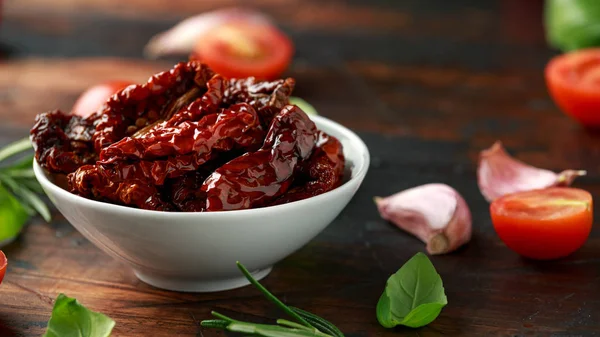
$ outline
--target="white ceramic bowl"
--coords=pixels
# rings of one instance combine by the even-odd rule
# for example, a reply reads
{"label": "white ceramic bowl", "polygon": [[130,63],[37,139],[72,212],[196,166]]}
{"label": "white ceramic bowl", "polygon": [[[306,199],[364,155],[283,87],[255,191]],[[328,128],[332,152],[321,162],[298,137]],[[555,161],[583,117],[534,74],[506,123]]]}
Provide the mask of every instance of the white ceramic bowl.
{"label": "white ceramic bowl", "polygon": [[320,129],[336,137],[342,142],[346,159],[346,177],[343,185],[329,192],[307,199],[287,204],[255,209],[219,212],[195,213],[183,213],[150,211],[99,202],[74,195],[51,182],[38,164],[34,162],[34,172],[49,198],[70,223],[101,250],[131,266],[139,279],[155,287],[179,291],[209,292],[235,288],[248,284],[234,263],[239,260],[259,279],[267,275],[274,264],[305,245],[333,221],[357,191],[367,172],[370,158],[367,147],[359,137],[348,129],[326,118],[316,116],[312,118]]}

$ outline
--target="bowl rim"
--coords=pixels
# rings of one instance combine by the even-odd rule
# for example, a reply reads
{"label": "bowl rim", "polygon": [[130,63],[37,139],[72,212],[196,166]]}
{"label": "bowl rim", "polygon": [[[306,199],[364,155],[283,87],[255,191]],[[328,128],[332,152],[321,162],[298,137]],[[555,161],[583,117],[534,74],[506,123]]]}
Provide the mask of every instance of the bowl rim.
{"label": "bowl rim", "polygon": [[85,206],[115,213],[130,213],[127,215],[154,216],[160,215],[179,218],[193,216],[205,217],[216,216],[222,216],[251,215],[251,213],[259,213],[270,212],[274,210],[284,211],[291,208],[300,206],[302,204],[310,203],[350,192],[354,185],[360,184],[366,175],[370,164],[370,154],[366,145],[362,139],[351,130],[344,126],[327,118],[320,116],[309,116],[315,123],[323,125],[328,129],[335,129],[339,134],[343,134],[345,138],[349,139],[351,144],[356,145],[350,149],[358,152],[356,158],[361,158],[360,162],[354,163],[356,168],[349,180],[340,186],[327,192],[305,199],[284,204],[250,209],[208,212],[169,212],[163,211],[142,209],[93,200],[72,193],[58,186],[48,179],[44,171],[35,159],[33,162],[33,168],[35,176],[42,186],[53,194],[57,194],[62,196],[66,199],[70,199]]}

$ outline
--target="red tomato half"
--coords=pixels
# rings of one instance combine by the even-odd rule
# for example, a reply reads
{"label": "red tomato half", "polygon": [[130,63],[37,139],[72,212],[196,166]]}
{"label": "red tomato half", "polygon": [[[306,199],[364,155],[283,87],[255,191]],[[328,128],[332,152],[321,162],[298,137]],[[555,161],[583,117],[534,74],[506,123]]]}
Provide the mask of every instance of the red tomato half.
{"label": "red tomato half", "polygon": [[581,247],[587,239],[590,233],[593,221],[592,208],[592,195],[586,191],[574,188],[556,188],[528,191],[506,195],[493,201],[490,207],[492,221],[495,229],[502,241],[510,248],[521,255],[534,259],[552,259],[567,256]]}
{"label": "red tomato half", "polygon": [[134,83],[127,81],[117,80],[103,83],[94,86],[86,90],[77,100],[72,109],[72,113],[78,115],[85,117],[98,110],[112,95],[121,90]]}
{"label": "red tomato half", "polygon": [[278,78],[288,66],[291,60],[293,52],[293,48],[291,40],[275,27],[270,25],[250,22],[228,22],[216,26],[210,30],[198,40],[193,53],[192,58],[198,59],[210,66],[214,71],[226,77],[233,78],[243,78],[253,76],[257,78],[270,80]]}
{"label": "red tomato half", "polygon": [[556,103],[565,113],[586,126],[591,127],[600,127],[600,48],[593,48],[576,51],[558,56],[552,59],[547,65],[545,71],[546,84],[551,95]]}
{"label": "red tomato half", "polygon": [[0,249],[0,283],[1,283],[5,275],[7,264],[7,259],[3,252]]}

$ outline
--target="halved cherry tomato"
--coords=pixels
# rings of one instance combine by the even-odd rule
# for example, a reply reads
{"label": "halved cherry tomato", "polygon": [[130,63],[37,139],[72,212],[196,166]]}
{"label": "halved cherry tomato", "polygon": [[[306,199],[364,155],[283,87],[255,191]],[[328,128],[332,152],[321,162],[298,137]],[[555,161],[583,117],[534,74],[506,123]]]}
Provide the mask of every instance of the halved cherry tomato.
{"label": "halved cherry tomato", "polygon": [[553,58],[547,65],[545,71],[545,78],[548,89],[556,104],[568,115],[578,121],[585,126],[592,127],[600,127],[600,48],[593,48],[591,49],[584,49],[564,54]]}
{"label": "halved cherry tomato", "polygon": [[3,252],[0,249],[0,283],[1,283],[5,275],[7,264],[7,259]]}
{"label": "halved cherry tomato", "polygon": [[98,110],[112,95],[121,90],[134,83],[129,81],[120,80],[116,80],[99,84],[92,87],[83,92],[74,105],[72,111],[73,114],[79,115],[84,117],[89,115]]}
{"label": "halved cherry tomato", "polygon": [[192,54],[192,59],[198,59],[207,64],[216,72],[226,77],[233,78],[243,78],[253,76],[257,78],[270,80],[278,78],[288,66],[291,60],[293,52],[293,45],[289,38],[275,27],[268,24],[238,21],[240,22],[228,22],[215,26],[199,39]]}
{"label": "halved cherry tomato", "polygon": [[492,221],[495,229],[501,239],[509,248],[526,257],[534,259],[553,259],[567,256],[581,247],[587,239],[590,233],[593,221],[592,208],[592,195],[586,191],[580,189],[555,187],[546,189],[521,192],[507,195],[494,200],[490,207]]}

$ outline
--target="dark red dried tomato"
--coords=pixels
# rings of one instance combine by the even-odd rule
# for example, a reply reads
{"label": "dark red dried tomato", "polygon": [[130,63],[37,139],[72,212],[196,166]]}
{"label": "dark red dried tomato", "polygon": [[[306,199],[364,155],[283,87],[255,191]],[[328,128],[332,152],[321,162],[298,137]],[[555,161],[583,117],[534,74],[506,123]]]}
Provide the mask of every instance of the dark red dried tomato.
{"label": "dark red dried tomato", "polygon": [[287,105],[295,82],[291,78],[270,82],[260,82],[253,79],[224,79],[199,62],[178,63],[172,70],[154,75],[146,84],[129,87],[111,97],[99,111],[85,118],[54,111],[39,115],[31,132],[38,162],[49,171],[67,173],[71,192],[93,199],[152,210],[197,212],[251,208],[299,200],[333,189],[340,184],[344,162],[341,144],[334,138],[317,132],[315,125],[298,107]]}
{"label": "dark red dried tomato", "polygon": [[304,112],[296,106],[288,105],[278,114],[274,118],[262,148],[255,152],[250,152],[231,161],[217,169],[203,184],[202,189],[207,195],[206,211],[213,211],[245,209],[263,205],[284,193],[292,182],[294,173],[297,169],[300,162],[309,157],[314,147],[316,139],[316,126]]}
{"label": "dark red dried tomato", "polygon": [[[78,172],[71,176],[70,185],[78,194],[90,195],[86,188],[101,190],[90,193],[95,195],[100,194],[109,199],[143,208],[147,207],[145,199],[158,193],[156,186],[162,186],[167,178],[173,178],[198,169],[202,165],[215,157],[219,151],[225,152],[234,149],[252,149],[261,145],[264,133],[255,110],[244,102],[224,110],[219,114],[208,115],[197,122],[183,122],[177,129],[157,129],[142,138],[128,137],[103,149],[96,166],[100,177],[84,185],[76,186],[83,181]],[[111,184],[144,185],[142,189],[133,189],[136,195],[127,195],[121,186],[112,187]]]}
{"label": "dark red dried tomato", "polygon": [[[207,82],[213,77],[214,73],[208,67],[197,61],[192,61],[185,63],[179,63],[171,70],[154,75],[143,85],[130,86],[112,96],[105,104],[100,111],[102,118],[97,126],[93,138],[96,151],[100,153],[101,149],[158,121],[168,119],[183,106],[178,106],[177,103],[181,103],[186,106],[196,98],[202,96],[207,90]],[[187,102],[177,102],[183,96],[187,98]]]}
{"label": "dark red dried tomato", "polygon": [[283,204],[308,198],[321,194],[336,188],[341,184],[344,173],[345,162],[342,145],[338,139],[319,130],[317,143],[314,151],[310,158],[301,165],[299,174],[293,187],[280,197],[274,201],[271,205]]}
{"label": "dark red dried tomato", "polygon": [[167,211],[175,210],[170,203],[164,201],[160,192],[155,185],[145,183],[134,179],[119,181],[113,181],[105,178],[111,175],[104,172],[104,168],[98,165],[86,165],[81,167],[76,171],[68,175],[71,192],[89,198],[125,205],[134,205],[140,208],[145,209]]}
{"label": "dark red dried tomato", "polygon": [[246,102],[254,107],[257,111],[263,122],[263,126],[267,128],[276,114],[280,112],[283,107],[289,104],[289,98],[295,86],[295,82],[292,78],[282,79],[270,82],[259,81],[251,77],[246,79],[230,79],[228,87],[225,91],[223,100],[225,104],[232,104],[236,102]]}
{"label": "dark red dried tomato", "polygon": [[93,149],[92,138],[94,131],[94,124],[100,115],[93,114],[86,118],[74,115],[64,113],[58,110],[48,112],[36,115],[36,122],[30,132],[33,146],[35,151],[36,159],[42,167],[52,172],[59,173],[70,173],[82,165],[95,162],[97,156]]}
{"label": "dark red dried tomato", "polygon": [[205,210],[206,206],[206,194],[200,189],[204,181],[210,172],[193,171],[183,176],[173,179],[168,188],[172,203],[181,211],[186,212],[201,212]]}

